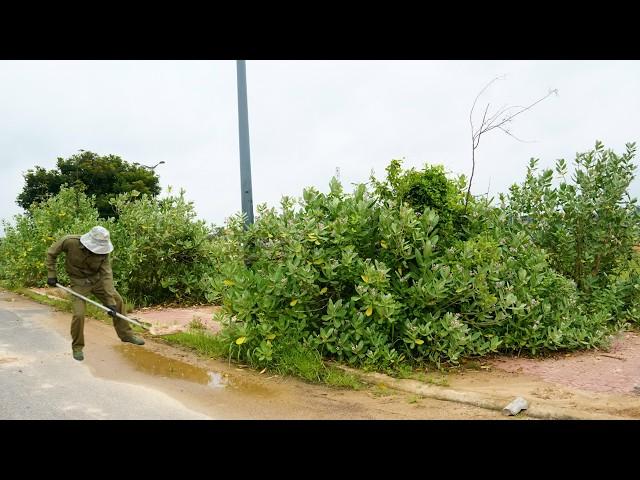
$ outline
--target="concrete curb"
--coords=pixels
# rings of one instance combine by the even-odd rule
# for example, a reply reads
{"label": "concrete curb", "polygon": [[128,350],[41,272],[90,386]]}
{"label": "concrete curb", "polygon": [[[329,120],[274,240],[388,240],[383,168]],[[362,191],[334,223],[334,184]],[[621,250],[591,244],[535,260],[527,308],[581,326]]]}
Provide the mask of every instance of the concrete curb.
{"label": "concrete curb", "polygon": [[[429,398],[466,404],[487,409],[501,411],[513,398],[457,390],[424,383],[415,380],[405,379],[397,379],[384,374],[363,372],[341,365],[335,366],[356,376],[366,383],[378,385],[382,384],[389,388]],[[632,418],[602,413],[596,413],[582,410],[557,407],[548,405],[530,405],[525,412],[528,417],[550,420],[624,420]]]}

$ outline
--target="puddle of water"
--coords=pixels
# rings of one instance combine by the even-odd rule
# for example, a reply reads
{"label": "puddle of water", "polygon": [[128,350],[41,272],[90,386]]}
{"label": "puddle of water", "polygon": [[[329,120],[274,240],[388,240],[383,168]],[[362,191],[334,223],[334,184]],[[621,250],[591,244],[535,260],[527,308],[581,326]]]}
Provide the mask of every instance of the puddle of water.
{"label": "puddle of water", "polygon": [[128,361],[138,370],[151,375],[168,378],[184,380],[209,386],[213,388],[225,387],[228,383],[228,379],[220,373],[208,371],[179,360],[169,358],[154,352],[139,347],[128,345],[118,345],[113,347]]}
{"label": "puddle of water", "polygon": [[222,374],[214,372],[209,372],[210,381],[209,381],[208,385],[211,387],[224,387],[228,382],[228,381]]}
{"label": "puddle of water", "polygon": [[138,346],[124,344],[126,345],[117,345],[113,347],[121,356],[137,370],[154,376],[188,381],[216,389],[228,387],[235,391],[258,398],[267,398],[277,394],[273,389],[248,379],[236,378],[230,379],[228,375],[198,367],[183,361],[170,358]]}

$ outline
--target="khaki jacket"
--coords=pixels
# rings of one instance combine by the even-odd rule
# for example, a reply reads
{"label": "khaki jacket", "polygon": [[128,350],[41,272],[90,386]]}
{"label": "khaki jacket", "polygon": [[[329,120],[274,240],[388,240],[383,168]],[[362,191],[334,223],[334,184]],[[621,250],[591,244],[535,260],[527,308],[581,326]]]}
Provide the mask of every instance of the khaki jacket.
{"label": "khaki jacket", "polygon": [[79,235],[67,235],[55,243],[48,249],[46,262],[49,278],[57,277],[56,268],[56,261],[60,253],[65,252],[65,269],[71,280],[72,285],[84,285],[91,284],[100,289],[104,289],[107,295],[112,301],[106,305],[115,305],[113,278],[110,254],[99,255],[93,253],[81,244]]}

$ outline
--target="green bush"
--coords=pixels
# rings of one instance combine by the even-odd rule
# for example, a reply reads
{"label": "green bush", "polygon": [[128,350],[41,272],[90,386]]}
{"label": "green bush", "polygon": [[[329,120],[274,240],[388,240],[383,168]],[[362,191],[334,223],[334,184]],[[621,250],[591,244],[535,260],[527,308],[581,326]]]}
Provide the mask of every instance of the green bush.
{"label": "green bush", "polygon": [[629,262],[621,262],[614,270],[614,271],[606,276],[606,286],[594,292],[590,299],[590,309],[593,311],[606,311],[611,319],[618,323],[630,322],[637,325],[640,324],[640,254],[636,253]]}
{"label": "green bush", "polygon": [[630,261],[633,254],[633,247],[640,237],[640,218],[635,200],[627,193],[636,168],[633,162],[636,149],[633,143],[627,144],[625,153],[619,156],[611,150],[605,150],[602,143],[596,142],[594,150],[576,155],[574,172],[571,178],[572,182],[567,180],[567,166],[565,160],[558,160],[555,169],[559,183],[554,185],[554,174],[551,168],[537,174],[537,160],[532,159],[527,170],[526,180],[520,185],[512,185],[509,196],[501,196],[506,211],[516,227],[530,235],[537,244],[549,252],[551,265],[559,272],[574,280],[580,290],[588,294],[606,286],[610,275],[616,267]]}
{"label": "green bush", "polygon": [[446,307],[455,312],[463,325],[467,325],[469,342],[464,349],[460,349],[460,355],[482,355],[491,351],[515,352],[526,351],[533,354],[542,351],[579,348],[597,345],[604,341],[610,332],[607,316],[599,312],[588,315],[580,303],[580,298],[574,282],[557,273],[549,266],[545,252],[534,244],[528,236],[521,232],[512,235],[495,225],[489,231],[466,241],[463,245],[442,260],[450,273],[451,283],[445,303],[437,311]]}
{"label": "green bush", "polygon": [[[184,193],[159,200],[133,192],[121,195],[112,201],[119,214],[119,220],[100,220],[92,199],[77,190],[63,187],[60,193],[39,204],[33,204],[28,214],[15,216],[14,223],[4,222],[5,236],[0,245],[0,277],[13,287],[45,286],[47,277],[46,250],[56,241],[67,234],[83,234],[99,223],[110,230],[112,242],[115,248],[112,257],[115,286],[129,302],[139,306],[165,302],[200,303],[216,299],[212,294],[217,276],[217,265],[230,250],[222,248],[230,242],[226,237],[212,237],[210,228],[202,221],[196,220],[192,204],[184,199]],[[68,281],[63,262],[59,259],[57,265],[59,280],[64,283]]]}
{"label": "green bush", "polygon": [[471,204],[467,222],[476,230],[470,238],[441,245],[438,213],[426,206],[419,214],[405,202],[397,203],[360,185],[349,195],[334,178],[326,195],[312,188],[306,189],[300,203],[284,197],[280,212],[260,205],[256,222],[244,232],[240,223],[230,229],[245,247],[245,262],[236,260],[222,267],[224,274],[222,297],[225,312],[236,320],[228,332],[232,351],[259,366],[279,363],[292,342],[327,357],[352,364],[387,369],[407,361],[456,362],[462,357],[501,351],[538,351],[578,348],[600,344],[610,331],[606,314],[585,315],[574,282],[555,272],[548,264],[545,252],[534,244],[526,234],[503,227],[506,218],[499,210],[478,202]]}
{"label": "green bush", "polygon": [[112,240],[114,244],[113,261],[114,279],[118,288],[127,299],[137,305],[148,305],[166,302],[193,303],[205,302],[216,266],[213,260],[213,246],[210,238],[211,230],[204,221],[197,220],[192,202],[186,202],[183,190],[178,196],[173,195],[159,200],[143,195],[138,199],[137,192],[117,196],[112,203],[118,214],[118,221],[111,226]]}
{"label": "green bush", "polygon": [[386,178],[382,181],[378,181],[372,176],[370,180],[377,196],[384,200],[408,205],[420,216],[426,207],[435,212],[439,217],[438,229],[443,243],[448,245],[456,239],[466,238],[467,219],[465,215],[464,200],[466,180],[463,175],[452,180],[448,178],[442,165],[427,165],[420,171],[413,168],[402,171],[402,160],[392,160],[386,170]]}
{"label": "green bush", "polygon": [[[3,220],[5,236],[0,246],[0,277],[13,287],[40,287],[46,285],[47,271],[45,263],[47,249],[64,235],[85,233],[94,226],[100,224],[111,229],[111,221],[98,221],[98,213],[93,204],[93,200],[80,191],[70,188],[62,187],[58,194],[40,203],[33,203],[27,214],[15,215],[13,224]],[[63,262],[58,262],[58,279],[64,282],[68,281]]]}

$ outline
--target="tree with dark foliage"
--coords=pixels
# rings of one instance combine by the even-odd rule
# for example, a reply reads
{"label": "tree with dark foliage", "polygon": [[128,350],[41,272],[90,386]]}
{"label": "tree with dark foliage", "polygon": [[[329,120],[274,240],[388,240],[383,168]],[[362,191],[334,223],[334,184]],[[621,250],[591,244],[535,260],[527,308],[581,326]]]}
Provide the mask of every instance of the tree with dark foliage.
{"label": "tree with dark foliage", "polygon": [[159,178],[151,167],[142,166],[135,163],[131,164],[114,155],[101,156],[95,153],[87,151],[83,151],[66,159],[58,157],[56,169],[48,170],[39,166],[29,170],[24,174],[25,184],[22,191],[17,198],[16,203],[26,210],[32,203],[43,201],[49,196],[57,194],[63,184],[81,189],[89,196],[95,196],[95,203],[102,218],[118,217],[109,200],[118,194],[135,190],[142,194],[157,196],[160,192]]}

